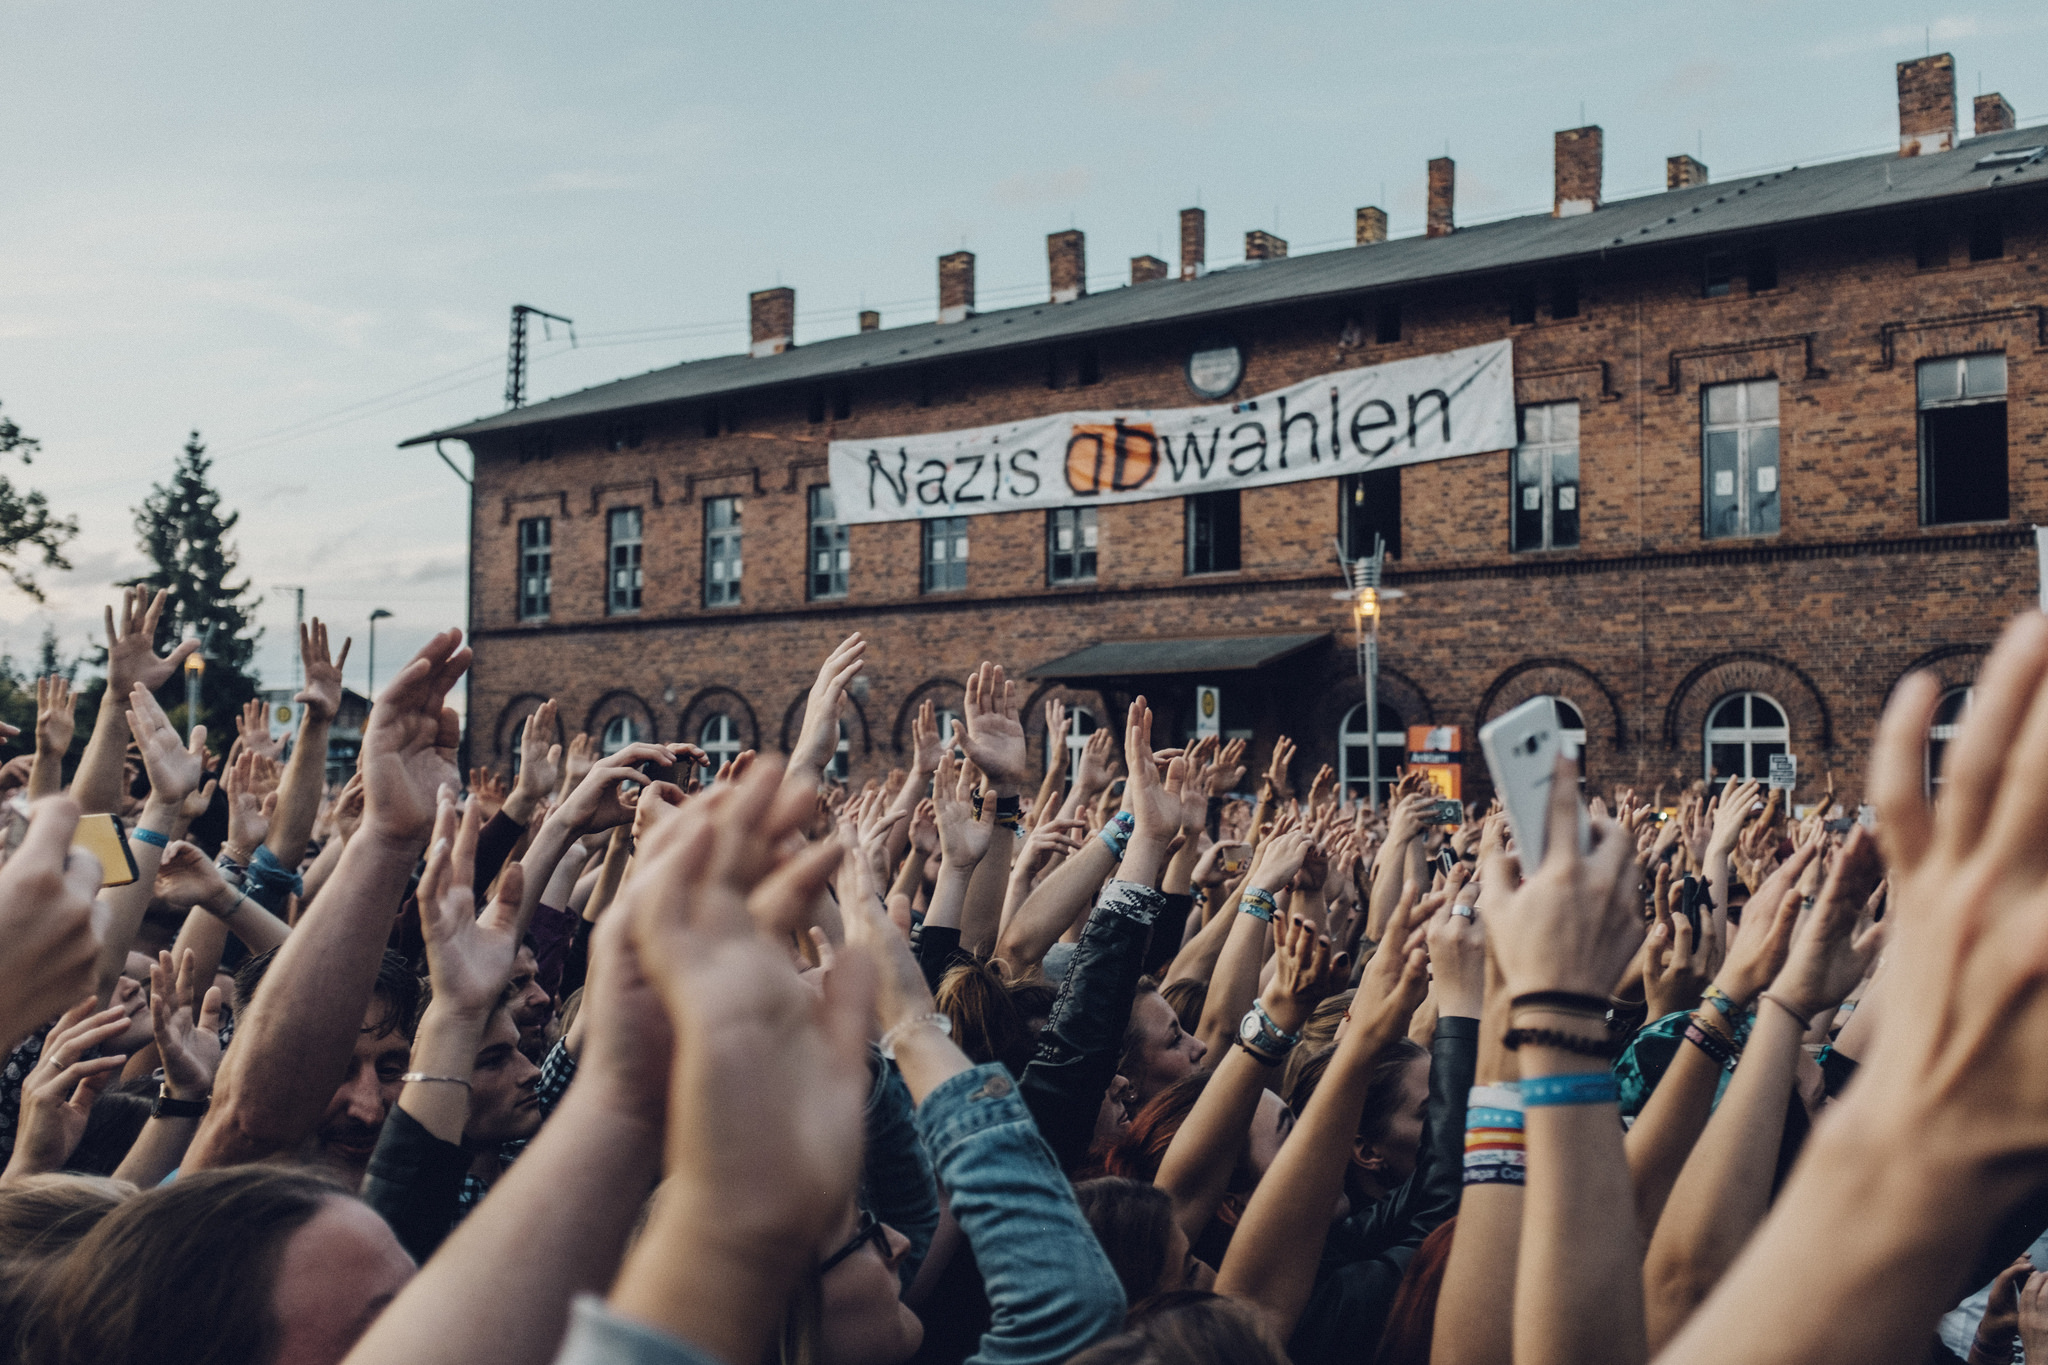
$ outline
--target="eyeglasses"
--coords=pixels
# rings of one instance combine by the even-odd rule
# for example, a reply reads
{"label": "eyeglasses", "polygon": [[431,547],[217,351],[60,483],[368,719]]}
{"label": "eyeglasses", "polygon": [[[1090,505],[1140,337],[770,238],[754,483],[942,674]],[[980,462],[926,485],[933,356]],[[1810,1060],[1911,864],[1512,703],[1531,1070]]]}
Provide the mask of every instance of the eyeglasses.
{"label": "eyeglasses", "polygon": [[859,1224],[852,1238],[823,1262],[818,1272],[821,1277],[861,1250],[865,1244],[872,1243],[884,1261],[889,1260],[890,1252],[886,1226],[869,1211],[863,1209]]}

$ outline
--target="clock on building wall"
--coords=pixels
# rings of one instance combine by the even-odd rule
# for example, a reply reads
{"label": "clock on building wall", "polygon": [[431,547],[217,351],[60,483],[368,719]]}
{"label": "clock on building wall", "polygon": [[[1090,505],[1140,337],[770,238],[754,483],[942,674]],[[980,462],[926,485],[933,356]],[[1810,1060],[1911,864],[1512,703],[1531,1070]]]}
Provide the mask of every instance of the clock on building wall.
{"label": "clock on building wall", "polygon": [[1187,383],[1195,394],[1205,399],[1216,400],[1226,396],[1236,388],[1243,376],[1244,364],[1241,349],[1232,341],[1220,338],[1210,338],[1201,343],[1190,353],[1186,368]]}

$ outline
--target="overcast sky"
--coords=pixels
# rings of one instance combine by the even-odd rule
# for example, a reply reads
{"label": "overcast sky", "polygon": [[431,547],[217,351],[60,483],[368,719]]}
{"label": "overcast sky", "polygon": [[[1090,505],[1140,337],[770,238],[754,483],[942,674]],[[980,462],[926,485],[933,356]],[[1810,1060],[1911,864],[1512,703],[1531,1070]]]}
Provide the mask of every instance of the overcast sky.
{"label": "overcast sky", "polygon": [[574,317],[581,346],[541,344],[529,391],[541,397],[745,345],[746,293],[782,282],[798,290],[798,342],[852,330],[859,307],[880,307],[886,325],[931,319],[938,254],[976,251],[983,308],[1044,297],[1046,232],[1082,227],[1097,288],[1123,280],[1132,254],[1176,255],[1176,211],[1197,201],[1208,210],[1211,263],[1237,259],[1246,229],[1274,229],[1299,251],[1348,245],[1356,206],[1384,203],[1396,236],[1421,231],[1426,159],[1451,152],[1462,221],[1549,209],[1552,131],[1590,121],[1605,127],[1607,197],[1661,189],[1666,155],[1697,152],[1716,176],[1896,146],[1894,62],[1933,49],[1955,53],[1964,132],[1972,93],[2002,90],[2025,121],[2048,114],[2048,8],[2039,1],[1618,4],[1173,3],[1167,0],[920,4],[301,3],[7,0],[0,14],[8,87],[0,149],[0,403],[45,449],[23,478],[81,521],[73,573],[51,577],[47,609],[0,587],[0,645],[25,659],[50,621],[70,652],[85,649],[112,580],[141,570],[130,513],[196,426],[211,445],[268,631],[258,661],[272,683],[289,681],[290,584],[358,641],[348,681],[363,686],[362,621],[381,605],[380,673],[463,612],[465,489],[428,448],[397,452],[397,440],[501,407],[507,307],[519,300]]}

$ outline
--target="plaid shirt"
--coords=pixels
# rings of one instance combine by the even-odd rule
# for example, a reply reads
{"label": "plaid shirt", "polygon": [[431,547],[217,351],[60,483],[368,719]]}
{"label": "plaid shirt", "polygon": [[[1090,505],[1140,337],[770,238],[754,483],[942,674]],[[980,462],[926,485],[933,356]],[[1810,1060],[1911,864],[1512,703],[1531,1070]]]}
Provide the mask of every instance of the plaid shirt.
{"label": "plaid shirt", "polygon": [[[554,1111],[577,1072],[577,1061],[567,1050],[565,1037],[553,1045],[542,1061],[536,1092],[543,1121]],[[472,1173],[464,1177],[456,1218],[458,1224],[484,1197],[492,1186]],[[499,1157],[502,1164],[508,1166],[521,1154],[532,1138],[511,1139],[499,1147]]]}

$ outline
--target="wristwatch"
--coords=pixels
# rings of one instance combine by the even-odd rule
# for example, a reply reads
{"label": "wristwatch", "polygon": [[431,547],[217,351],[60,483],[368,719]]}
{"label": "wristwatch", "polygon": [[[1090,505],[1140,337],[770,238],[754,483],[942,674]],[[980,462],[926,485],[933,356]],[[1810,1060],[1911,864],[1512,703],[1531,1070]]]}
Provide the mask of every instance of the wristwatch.
{"label": "wristwatch", "polygon": [[164,1118],[201,1118],[209,1111],[210,1099],[184,1100],[173,1098],[170,1094],[167,1086],[160,1083],[159,1092],[152,1104],[150,1115],[151,1119]]}
{"label": "wristwatch", "polygon": [[1287,1034],[1275,1024],[1259,1002],[1255,1001],[1252,1007],[1241,1020],[1237,1033],[1237,1042],[1260,1060],[1275,1064],[1282,1061],[1300,1040],[1300,1034]]}

